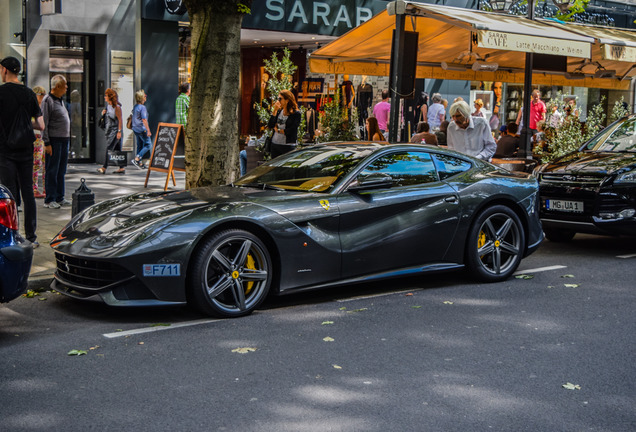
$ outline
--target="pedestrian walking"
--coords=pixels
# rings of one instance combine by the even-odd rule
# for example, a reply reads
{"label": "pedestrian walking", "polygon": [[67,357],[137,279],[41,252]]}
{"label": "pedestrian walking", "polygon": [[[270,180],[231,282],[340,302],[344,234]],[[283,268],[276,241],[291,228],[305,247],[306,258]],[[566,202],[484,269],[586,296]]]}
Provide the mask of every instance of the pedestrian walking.
{"label": "pedestrian walking", "polygon": [[281,90],[278,99],[274,104],[272,114],[268,123],[268,127],[274,129],[271,143],[271,157],[274,158],[295,149],[297,142],[298,129],[301,119],[301,115],[293,95],[290,90]]}
{"label": "pedestrian walking", "polygon": [[6,186],[14,197],[22,195],[24,210],[24,227],[27,240],[31,242],[33,247],[38,247],[36,232],[37,220],[35,199],[33,193],[33,144],[35,140],[34,128],[40,130],[45,129],[41,110],[34,92],[19,82],[18,77],[21,67],[19,60],[14,57],[6,57],[0,61],[0,74],[3,84],[0,88],[0,182]]}
{"label": "pedestrian walking", "polygon": [[429,126],[433,130],[438,130],[442,121],[444,121],[446,112],[444,105],[442,103],[443,99],[440,93],[434,93],[431,98],[432,102],[428,109],[427,118]]}
{"label": "pedestrian walking", "polygon": [[147,96],[143,88],[135,93],[136,104],[133,109],[132,118],[132,129],[136,139],[136,155],[132,162],[133,165],[140,169],[144,169],[143,160],[150,152],[152,147],[151,138],[152,134],[148,122],[148,113],[145,104]]}
{"label": "pedestrian walking", "polygon": [[[42,174],[42,192],[39,188],[39,174],[42,169],[43,172],[44,164],[44,142],[42,138],[42,133],[40,130],[34,129],[35,137],[36,137],[33,150],[33,192],[35,198],[45,198],[44,187],[44,171]],[[34,86],[33,90],[37,97],[38,105],[40,106],[43,99],[46,94],[46,90],[41,86]]]}
{"label": "pedestrian walking", "polygon": [[56,75],[51,78],[51,91],[43,98],[41,106],[44,123],[42,137],[45,147],[45,184],[46,196],[44,202],[44,207],[58,209],[62,206],[71,206],[71,201],[65,199],[65,178],[67,167],[70,139],[70,118],[65,102],[62,98],[66,93],[68,88],[66,78],[62,75]]}
{"label": "pedestrian walking", "polygon": [[[390,94],[388,90],[382,90],[382,100],[375,105],[373,109],[373,115],[377,120],[378,125],[381,132],[386,140],[388,140],[388,131],[389,121],[390,107],[389,98]],[[372,136],[369,137],[372,139]]]}
{"label": "pedestrian walking", "polygon": [[[105,92],[105,99],[107,103],[107,107],[102,111],[102,115],[106,115],[106,126],[105,130],[106,140],[106,145],[104,165],[98,169],[98,173],[105,174],[108,166],[109,158],[109,151],[120,151],[123,128],[121,103],[119,103],[117,92],[108,87]],[[120,166],[120,168],[114,172],[120,174],[125,174],[125,166]]]}
{"label": "pedestrian walking", "polygon": [[182,124],[185,130],[187,124],[189,111],[191,87],[190,83],[186,82],[179,85],[179,94],[175,102],[175,108],[176,120],[177,124]]}

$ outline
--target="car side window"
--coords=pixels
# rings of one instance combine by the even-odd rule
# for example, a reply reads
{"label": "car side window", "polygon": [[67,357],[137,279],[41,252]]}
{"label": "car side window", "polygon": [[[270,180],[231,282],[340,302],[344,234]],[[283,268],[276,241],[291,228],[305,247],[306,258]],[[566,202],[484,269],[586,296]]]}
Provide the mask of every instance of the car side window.
{"label": "car side window", "polygon": [[434,164],[429,153],[425,152],[397,152],[382,156],[374,161],[360,173],[364,176],[374,174],[383,174],[391,176],[393,180],[393,187],[402,186],[408,186],[429,183],[438,181],[438,177],[435,168]]}
{"label": "car side window", "polygon": [[624,152],[632,152],[636,151],[636,118],[628,119],[618,126],[605,141],[593,142],[588,145],[588,149],[593,149],[597,151]]}
{"label": "car side window", "polygon": [[468,170],[472,167],[472,164],[466,161],[452,156],[441,154],[433,154],[433,157],[437,171],[441,180],[449,178],[457,174],[464,172]]}

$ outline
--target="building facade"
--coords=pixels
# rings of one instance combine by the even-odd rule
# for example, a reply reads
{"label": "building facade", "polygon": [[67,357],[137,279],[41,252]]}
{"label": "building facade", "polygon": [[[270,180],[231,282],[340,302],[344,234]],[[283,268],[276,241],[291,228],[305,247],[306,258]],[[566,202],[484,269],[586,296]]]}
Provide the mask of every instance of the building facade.
{"label": "building facade", "polygon": [[[66,100],[71,117],[71,160],[81,162],[103,162],[105,138],[96,123],[104,107],[104,89],[112,88],[119,92],[125,118],[134,106],[134,91],[143,88],[148,95],[147,104],[151,129],[156,130],[157,122],[174,122],[174,103],[180,82],[189,81],[190,65],[188,15],[180,0],[0,0],[3,12],[0,16],[0,57],[12,55],[23,60],[23,81],[29,86],[41,85],[48,89],[51,76],[58,74],[65,75],[69,84]],[[264,79],[263,61],[284,48],[290,49],[293,61],[298,68],[293,78],[298,84],[303,102],[309,105],[315,102],[316,95],[332,93],[342,82],[343,76],[313,74],[307,67],[307,55],[320,46],[347,32],[386,8],[387,1],[375,0],[254,0],[251,14],[244,17],[241,41],[242,49],[240,127],[241,134],[257,134],[261,125],[254,113],[254,107],[264,96],[260,91]],[[633,27],[636,6],[628,2],[592,0],[587,20],[612,20],[616,26]],[[438,92],[451,101],[458,96],[468,99],[475,90],[488,91],[491,84],[448,80],[430,79],[417,81],[418,91]],[[371,105],[378,100],[380,92],[388,86],[388,77],[350,76],[355,88],[364,82],[374,87]],[[550,93],[558,91],[575,94],[583,104],[599,99],[601,91],[571,87],[566,89],[544,89]],[[474,9],[480,9],[481,0],[423,0],[424,2]],[[125,131],[125,149],[132,150],[133,143],[131,131]],[[303,93],[308,84],[313,91]]]}

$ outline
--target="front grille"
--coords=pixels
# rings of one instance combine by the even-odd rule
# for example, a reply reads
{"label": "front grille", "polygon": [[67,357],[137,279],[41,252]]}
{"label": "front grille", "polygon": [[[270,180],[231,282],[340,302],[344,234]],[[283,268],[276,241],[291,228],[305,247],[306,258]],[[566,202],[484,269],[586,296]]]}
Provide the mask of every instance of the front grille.
{"label": "front grille", "polygon": [[603,180],[606,176],[600,176],[585,174],[573,175],[575,174],[564,174],[544,173],[540,175],[540,180],[549,183],[560,183],[570,185],[586,185],[584,186],[600,185]]}
{"label": "front grille", "polygon": [[72,284],[89,288],[101,288],[132,277],[132,273],[118,265],[109,262],[92,260],[74,257],[56,253],[57,271],[58,277]]}
{"label": "front grille", "polygon": [[606,192],[599,195],[599,213],[616,213],[630,207],[630,203],[629,198],[623,195],[615,193]]}

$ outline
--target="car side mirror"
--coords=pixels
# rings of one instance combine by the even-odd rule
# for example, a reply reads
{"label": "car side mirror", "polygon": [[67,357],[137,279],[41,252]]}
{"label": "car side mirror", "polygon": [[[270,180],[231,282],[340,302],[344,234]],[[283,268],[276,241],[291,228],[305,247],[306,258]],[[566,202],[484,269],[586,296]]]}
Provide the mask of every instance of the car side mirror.
{"label": "car side mirror", "polygon": [[375,189],[387,188],[393,186],[393,179],[390,175],[383,173],[374,173],[366,175],[362,174],[357,177],[356,181],[351,184],[348,188],[349,191],[357,191]]}

